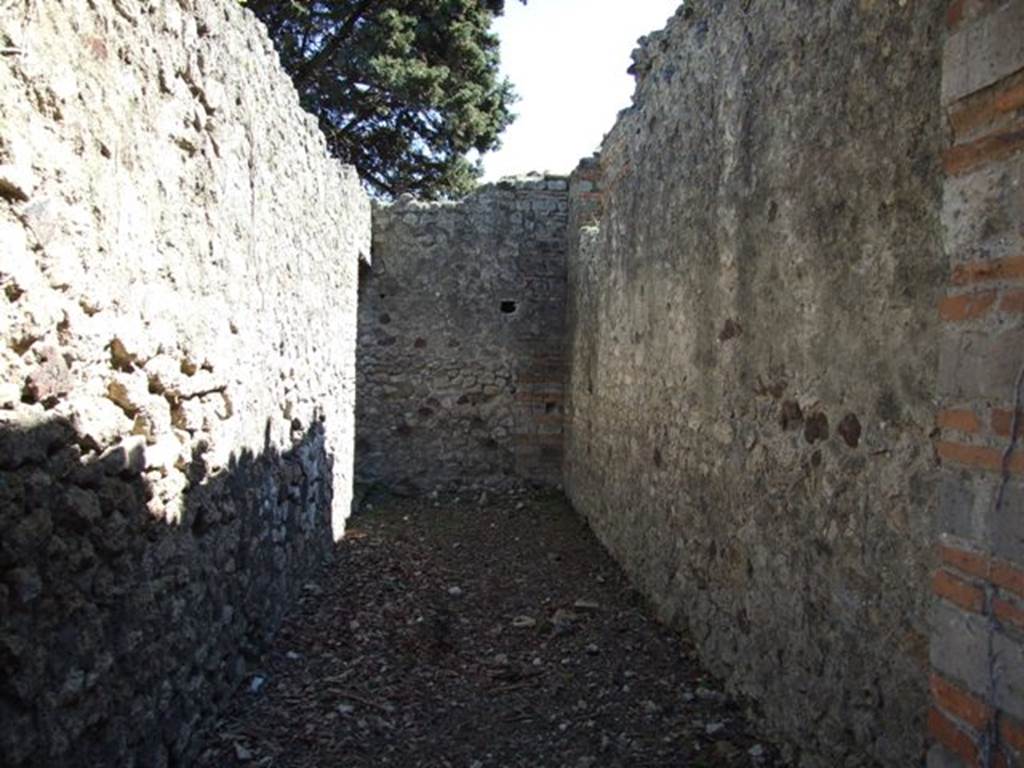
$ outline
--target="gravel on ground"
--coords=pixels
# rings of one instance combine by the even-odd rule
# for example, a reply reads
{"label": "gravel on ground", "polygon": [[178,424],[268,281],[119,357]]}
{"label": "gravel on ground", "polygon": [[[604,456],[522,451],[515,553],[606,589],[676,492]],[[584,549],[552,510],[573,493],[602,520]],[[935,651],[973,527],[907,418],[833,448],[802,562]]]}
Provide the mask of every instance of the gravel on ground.
{"label": "gravel on ground", "polygon": [[768,768],[785,764],[744,715],[745,706],[730,697],[702,670],[691,644],[680,634],[657,623],[642,599],[561,494],[524,491],[493,498],[408,499],[380,495],[364,502],[330,564],[308,584],[256,673],[248,678],[220,720],[208,726],[198,766],[392,766],[432,768],[639,766]]}

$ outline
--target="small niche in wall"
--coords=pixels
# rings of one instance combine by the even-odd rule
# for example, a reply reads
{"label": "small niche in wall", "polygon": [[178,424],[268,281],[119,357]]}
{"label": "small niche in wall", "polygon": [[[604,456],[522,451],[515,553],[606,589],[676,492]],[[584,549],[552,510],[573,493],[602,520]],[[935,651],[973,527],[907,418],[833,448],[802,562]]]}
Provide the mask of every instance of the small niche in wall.
{"label": "small niche in wall", "polygon": [[558,408],[557,403],[553,401],[547,401],[545,404],[545,414],[551,414],[556,412]]}
{"label": "small niche in wall", "polygon": [[512,314],[516,313],[518,307],[516,301],[512,300],[503,300],[500,304],[500,311],[505,314]]}

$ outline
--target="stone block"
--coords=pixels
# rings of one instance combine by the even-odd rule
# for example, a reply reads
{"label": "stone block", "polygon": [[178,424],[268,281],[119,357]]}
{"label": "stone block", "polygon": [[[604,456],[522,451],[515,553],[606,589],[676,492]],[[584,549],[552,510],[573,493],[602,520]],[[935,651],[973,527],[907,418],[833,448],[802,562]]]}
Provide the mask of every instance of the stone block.
{"label": "stone block", "polygon": [[940,395],[956,399],[989,398],[996,402],[1003,402],[1012,398],[1020,367],[1024,362],[1024,328],[1011,326],[1002,330],[965,330],[954,326],[943,329],[940,343],[938,389]]}
{"label": "stone block", "polygon": [[963,481],[959,472],[945,467],[938,480],[938,505],[934,531],[936,539],[943,534],[950,534],[959,538],[982,542],[987,541],[988,533],[986,520],[975,515],[975,497],[969,484]]}
{"label": "stone block", "polygon": [[1000,162],[989,164],[972,173],[947,177],[945,184],[942,209],[942,219],[946,240],[946,246],[953,266],[963,261],[988,260],[1024,255],[1024,229],[1021,225],[1024,218],[1024,153]]}
{"label": "stone block", "polygon": [[960,756],[951,752],[942,745],[935,743],[928,749],[926,764],[927,768],[964,768],[964,761]]}
{"label": "stone block", "polygon": [[992,518],[989,524],[992,534],[992,551],[996,556],[1015,562],[1024,562],[1024,499],[1024,482],[1018,479],[1011,479],[1004,488],[1001,509],[996,511],[994,507],[997,482],[991,482],[991,493],[992,503],[985,508]]}
{"label": "stone block", "polygon": [[993,669],[995,680],[995,705],[1019,720],[1024,720],[1024,645],[1020,637],[1014,638],[1002,632],[996,632],[993,638],[992,648],[994,657]]}
{"label": "stone block", "polygon": [[945,106],[973,93],[1024,67],[1024,8],[1024,4],[1016,0],[1011,0],[994,12],[967,23],[951,35],[946,42],[942,65],[942,101]]}
{"label": "stone block", "polygon": [[931,638],[929,652],[931,666],[944,676],[958,683],[971,692],[984,692],[988,690],[989,672],[989,657],[988,650],[989,636],[992,631],[990,623],[982,616],[965,612],[940,600],[935,600],[930,611]]}

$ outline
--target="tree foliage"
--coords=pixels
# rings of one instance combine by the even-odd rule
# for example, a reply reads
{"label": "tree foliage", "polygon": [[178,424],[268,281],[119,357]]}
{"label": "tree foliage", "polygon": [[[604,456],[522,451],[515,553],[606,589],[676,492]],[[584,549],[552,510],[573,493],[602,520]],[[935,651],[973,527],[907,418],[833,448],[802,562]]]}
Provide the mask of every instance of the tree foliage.
{"label": "tree foliage", "polygon": [[391,197],[408,191],[427,198],[462,194],[472,187],[480,168],[466,158],[470,150],[485,152],[498,146],[500,133],[511,121],[510,105],[514,99],[510,83],[498,74],[498,38],[489,30],[494,17],[503,13],[504,0],[248,0],[247,4],[266,25],[284,66],[294,81],[304,107],[317,116],[332,154],[352,165],[375,192]]}

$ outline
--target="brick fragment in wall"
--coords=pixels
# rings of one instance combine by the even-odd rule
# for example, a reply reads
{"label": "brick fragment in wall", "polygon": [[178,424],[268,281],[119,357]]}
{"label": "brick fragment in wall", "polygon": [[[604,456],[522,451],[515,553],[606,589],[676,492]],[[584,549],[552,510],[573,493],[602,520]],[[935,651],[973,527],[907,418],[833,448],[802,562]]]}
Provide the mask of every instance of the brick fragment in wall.
{"label": "brick fragment in wall", "polygon": [[357,259],[370,251],[370,206],[352,170],[332,161],[259,24],[237,2],[156,0],[142,14],[134,2],[70,0],[0,13],[0,39],[16,41],[21,53],[5,56],[0,79],[0,286],[5,322],[0,361],[0,521],[3,543],[0,589],[4,652],[0,654],[0,765],[187,765],[195,751],[197,726],[234,690],[279,623],[295,591],[328,553],[348,513],[352,469]]}

